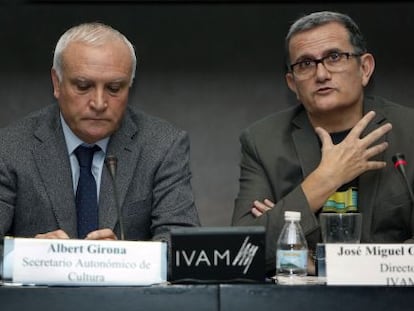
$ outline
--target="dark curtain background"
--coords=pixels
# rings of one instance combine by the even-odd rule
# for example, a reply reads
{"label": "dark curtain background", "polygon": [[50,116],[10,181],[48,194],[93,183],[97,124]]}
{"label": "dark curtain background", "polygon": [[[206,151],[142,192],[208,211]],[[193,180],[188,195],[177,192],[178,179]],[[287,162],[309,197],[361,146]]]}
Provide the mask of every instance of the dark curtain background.
{"label": "dark curtain background", "polygon": [[[271,1],[261,2],[225,1],[191,1],[48,1],[0,0],[0,99],[1,103],[0,128],[53,101],[51,84],[49,75],[54,45],[61,34],[70,26],[87,21],[100,21],[111,25],[121,31],[135,44],[139,60],[135,85],[131,91],[130,104],[138,106],[147,112],[166,119],[189,132],[191,143],[193,186],[198,210],[204,226],[229,226],[235,197],[238,191],[239,161],[239,147],[238,136],[243,128],[268,114],[285,108],[296,102],[286,87],[284,79],[284,37],[291,22],[302,14],[320,10],[334,10],[349,14],[353,17],[367,37],[370,50],[376,58],[375,77],[367,91],[383,96],[405,105],[413,106],[414,84],[414,48],[411,41],[414,31],[414,2],[343,2],[327,3]],[[407,135],[411,135],[412,129],[407,129]]]}

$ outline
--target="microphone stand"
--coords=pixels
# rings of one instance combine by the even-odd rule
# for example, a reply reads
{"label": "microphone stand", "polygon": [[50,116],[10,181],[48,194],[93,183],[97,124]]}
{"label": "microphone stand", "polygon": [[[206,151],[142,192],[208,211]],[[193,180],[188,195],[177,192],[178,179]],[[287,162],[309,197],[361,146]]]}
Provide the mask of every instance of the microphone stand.
{"label": "microphone stand", "polygon": [[399,153],[396,153],[392,158],[394,165],[394,167],[398,169],[403,177],[404,181],[405,181],[408,192],[410,197],[411,203],[414,207],[414,195],[412,189],[412,188],[407,177],[406,172],[404,167],[407,163],[403,154]]}

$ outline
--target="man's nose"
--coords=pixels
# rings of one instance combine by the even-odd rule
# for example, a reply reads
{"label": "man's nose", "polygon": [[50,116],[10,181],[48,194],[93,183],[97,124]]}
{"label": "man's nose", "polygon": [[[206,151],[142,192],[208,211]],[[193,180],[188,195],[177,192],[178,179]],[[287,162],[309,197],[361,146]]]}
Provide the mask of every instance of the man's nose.
{"label": "man's nose", "polygon": [[92,106],[94,110],[101,111],[107,108],[107,103],[105,95],[104,90],[100,88],[97,88],[94,93],[90,101],[90,105]]}
{"label": "man's nose", "polygon": [[328,70],[323,62],[320,62],[316,64],[316,76],[318,81],[328,79],[331,77],[331,72]]}

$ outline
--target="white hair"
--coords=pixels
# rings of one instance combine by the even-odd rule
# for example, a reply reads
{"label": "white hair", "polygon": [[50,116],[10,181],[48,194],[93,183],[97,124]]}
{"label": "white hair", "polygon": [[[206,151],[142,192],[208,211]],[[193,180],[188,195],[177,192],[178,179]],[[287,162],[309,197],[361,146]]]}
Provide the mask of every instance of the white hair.
{"label": "white hair", "polygon": [[59,81],[61,81],[63,73],[62,64],[63,63],[62,56],[63,52],[71,42],[80,42],[95,46],[99,46],[105,43],[115,40],[120,40],[126,44],[130,51],[131,55],[131,60],[132,66],[131,70],[130,85],[132,85],[136,70],[136,65],[137,61],[134,47],[128,39],[122,34],[120,32],[109,26],[101,23],[84,23],[69,29],[61,36],[56,45],[53,60],[53,68],[56,72]]}

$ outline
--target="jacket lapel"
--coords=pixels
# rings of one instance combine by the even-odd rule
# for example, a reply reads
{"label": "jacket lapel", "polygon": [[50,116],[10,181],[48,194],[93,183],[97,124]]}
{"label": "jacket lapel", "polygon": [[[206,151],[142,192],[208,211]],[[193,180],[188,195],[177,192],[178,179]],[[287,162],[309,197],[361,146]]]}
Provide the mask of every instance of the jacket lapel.
{"label": "jacket lapel", "polygon": [[[132,148],[131,143],[134,137],[137,133],[137,127],[131,119],[128,110],[127,110],[120,128],[111,136],[107,151],[107,155],[114,155],[117,159],[117,169],[115,181],[118,197],[118,205],[123,207],[128,188],[134,173],[137,159],[136,152]],[[117,206],[115,202],[114,195],[113,186],[110,175],[106,167],[103,167],[100,195],[99,212],[99,222],[101,228],[109,228],[115,231],[118,219]]]}
{"label": "jacket lapel", "polygon": [[56,104],[56,109],[53,109],[51,114],[45,120],[34,133],[35,136],[39,142],[32,150],[33,157],[43,183],[59,228],[65,231],[69,236],[73,238],[77,236],[76,229],[76,213],[70,164],[64,137],[59,118],[59,111]]}
{"label": "jacket lapel", "polygon": [[303,108],[296,117],[292,121],[293,125],[295,128],[292,133],[292,137],[297,151],[298,158],[300,162],[302,170],[303,176],[305,179],[319,164],[321,155],[320,146],[317,135],[315,132],[308,119],[306,113]]}
{"label": "jacket lapel", "polygon": [[[370,236],[373,214],[375,207],[375,197],[376,199],[379,185],[380,174],[381,170],[371,170],[373,171],[368,171],[359,177],[358,192],[358,209],[363,215],[362,236],[362,240],[368,242]],[[371,121],[363,132],[362,137],[368,134],[386,122],[386,118],[381,110],[380,106],[374,105],[373,99],[366,99],[364,106],[364,114],[374,109],[376,113],[375,119]],[[384,161],[384,152],[371,159],[371,160]],[[378,144],[386,141],[387,137],[383,136],[373,144]]]}

